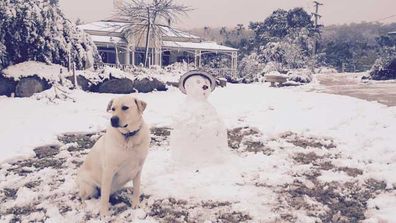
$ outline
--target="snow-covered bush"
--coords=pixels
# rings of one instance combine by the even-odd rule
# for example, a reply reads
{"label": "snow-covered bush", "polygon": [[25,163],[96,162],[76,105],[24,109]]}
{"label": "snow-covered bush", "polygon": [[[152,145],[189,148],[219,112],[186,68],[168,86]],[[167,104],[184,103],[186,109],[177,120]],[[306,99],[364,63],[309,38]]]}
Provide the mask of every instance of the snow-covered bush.
{"label": "snow-covered bush", "polygon": [[77,29],[75,25],[67,19],[65,17],[58,7],[55,1],[38,0],[34,1],[26,0],[5,0],[0,2],[0,41],[3,46],[3,53],[0,53],[1,65],[6,68],[9,65],[31,60],[44,62],[48,64],[52,63],[62,65],[67,67],[69,63],[69,56],[76,65],[77,70],[92,66],[94,62],[99,62],[100,58],[96,48],[89,36],[84,34],[83,31]]}
{"label": "snow-covered bush", "polygon": [[292,69],[294,70],[289,70],[287,74],[288,76],[288,80],[291,81],[299,83],[310,83],[312,80],[312,72],[308,69]]}
{"label": "snow-covered bush", "polygon": [[268,73],[275,71],[277,71],[278,72],[283,70],[283,68],[282,64],[275,62],[269,62],[267,63],[266,63],[264,68],[262,72],[265,74]]}
{"label": "snow-covered bush", "polygon": [[369,73],[370,75],[370,79],[377,80],[383,80],[396,79],[396,58],[392,58],[386,57],[385,58],[381,58],[377,59],[370,71]]}
{"label": "snow-covered bush", "polygon": [[246,82],[251,82],[256,81],[260,78],[262,77],[262,73],[264,68],[265,68],[265,64],[261,63],[258,58],[257,54],[253,53],[252,54],[245,57],[239,62],[238,71],[240,77],[245,79]]}
{"label": "snow-covered bush", "polygon": [[287,41],[282,41],[278,42],[269,42],[266,46],[262,48],[259,56],[261,61],[268,63],[271,62],[282,64],[282,69],[286,70],[287,69],[301,68],[305,66],[307,59],[304,55],[302,49],[296,44],[291,43]]}

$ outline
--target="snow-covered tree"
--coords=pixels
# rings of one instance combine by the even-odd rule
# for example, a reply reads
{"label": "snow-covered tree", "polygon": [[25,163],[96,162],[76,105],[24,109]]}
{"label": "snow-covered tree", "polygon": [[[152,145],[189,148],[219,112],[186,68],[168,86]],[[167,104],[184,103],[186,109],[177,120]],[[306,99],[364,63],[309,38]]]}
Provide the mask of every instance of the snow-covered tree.
{"label": "snow-covered tree", "polygon": [[69,61],[75,63],[77,69],[86,68],[92,66],[95,61],[99,62],[100,58],[96,48],[91,39],[67,19],[65,17],[58,7],[56,0],[49,1],[43,0],[32,1],[28,0],[4,0],[0,2],[0,41],[3,45],[5,49],[4,58],[1,62],[3,67],[25,61],[32,60],[48,63],[60,64],[64,66],[69,66]]}
{"label": "snow-covered tree", "polygon": [[0,71],[2,68],[3,61],[6,57],[6,49],[4,45],[0,42]]}
{"label": "snow-covered tree", "polygon": [[252,50],[248,56],[239,64],[241,75],[256,75],[247,73],[249,70],[257,73],[258,71],[250,69],[246,70],[243,61],[254,59],[254,63],[259,63],[261,67],[265,67],[268,63],[273,64],[277,64],[277,68],[279,72],[285,72],[290,69],[300,68],[306,66],[307,66],[313,46],[314,40],[318,34],[314,28],[313,22],[309,14],[303,8],[296,8],[288,11],[280,9],[275,11],[262,22],[251,23],[249,27],[254,33],[253,39],[249,42],[251,46],[247,48]]}

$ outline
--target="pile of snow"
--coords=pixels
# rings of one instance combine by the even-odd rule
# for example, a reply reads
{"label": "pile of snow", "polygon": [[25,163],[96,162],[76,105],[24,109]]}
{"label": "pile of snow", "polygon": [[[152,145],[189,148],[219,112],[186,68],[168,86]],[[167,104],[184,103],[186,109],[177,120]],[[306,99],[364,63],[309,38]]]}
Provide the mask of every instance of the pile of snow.
{"label": "pile of snow", "polygon": [[264,76],[267,77],[281,77],[285,78],[289,77],[285,74],[283,74],[277,71],[271,71],[267,73],[266,72]]}
{"label": "pile of snow", "polygon": [[336,69],[328,67],[320,67],[315,69],[315,73],[320,74],[334,74],[339,72]]}
{"label": "pile of snow", "polygon": [[313,78],[312,79],[312,74],[311,70],[307,68],[302,68],[304,69],[295,69],[289,70],[287,74],[288,76],[288,80],[291,81],[299,83],[309,83],[311,82]]}
{"label": "pile of snow", "polygon": [[41,62],[32,61],[28,61],[26,62],[25,62],[14,65],[8,67],[2,71],[5,75],[7,77],[14,78],[12,79],[18,80],[24,77],[32,76],[35,75],[45,80],[52,82],[58,82],[60,79],[60,73],[62,72],[63,76],[67,76],[68,75],[67,70],[68,69],[60,65],[54,64],[49,65]]}

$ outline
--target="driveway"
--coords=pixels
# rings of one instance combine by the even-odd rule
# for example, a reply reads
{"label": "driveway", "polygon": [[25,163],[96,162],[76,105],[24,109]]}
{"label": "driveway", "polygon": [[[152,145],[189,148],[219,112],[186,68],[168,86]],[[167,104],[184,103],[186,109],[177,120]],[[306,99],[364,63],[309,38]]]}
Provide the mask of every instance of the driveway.
{"label": "driveway", "polygon": [[349,74],[344,73],[340,74],[321,74],[315,75],[321,87],[318,91],[327,93],[350,96],[370,101],[376,101],[383,104],[390,106],[396,106],[396,81],[361,81],[362,73],[347,73]]}

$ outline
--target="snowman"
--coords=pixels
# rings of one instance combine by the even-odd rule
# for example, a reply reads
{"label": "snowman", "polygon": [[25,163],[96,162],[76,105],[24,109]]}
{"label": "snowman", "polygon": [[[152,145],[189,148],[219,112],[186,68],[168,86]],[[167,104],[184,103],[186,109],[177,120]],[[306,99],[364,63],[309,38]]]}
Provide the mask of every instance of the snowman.
{"label": "snowman", "polygon": [[224,123],[217,113],[215,108],[209,103],[207,99],[216,86],[215,79],[208,73],[200,71],[190,71],[181,77],[179,83],[179,88],[181,92],[187,95],[184,101],[181,105],[177,116],[174,120],[173,131],[172,131],[170,144],[171,144],[172,157],[175,164],[196,169],[213,165],[224,163],[227,158],[227,134]]}

